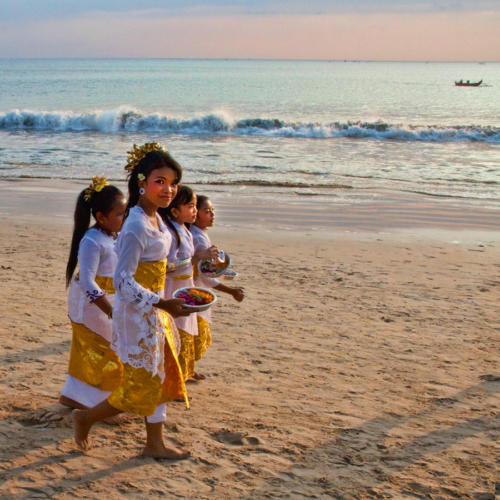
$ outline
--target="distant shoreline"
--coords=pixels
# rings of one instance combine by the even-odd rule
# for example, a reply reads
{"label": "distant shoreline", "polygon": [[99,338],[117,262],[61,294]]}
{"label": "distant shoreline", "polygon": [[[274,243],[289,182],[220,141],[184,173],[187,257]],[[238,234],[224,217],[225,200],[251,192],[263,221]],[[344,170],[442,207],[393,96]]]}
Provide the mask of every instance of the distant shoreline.
{"label": "distant shoreline", "polygon": [[499,64],[500,60],[483,60],[479,61],[467,60],[454,60],[450,61],[436,60],[395,60],[373,59],[319,59],[285,58],[235,58],[221,57],[217,58],[197,57],[96,57],[90,56],[88,57],[0,57],[0,60],[41,60],[45,61],[58,60],[137,60],[180,61],[184,60],[191,61],[256,61],[263,62],[267,61],[274,62],[280,61],[287,62],[299,62],[352,63],[394,63],[451,64]]}
{"label": "distant shoreline", "polygon": [[[403,193],[372,191],[365,193],[362,201],[341,201],[337,198],[297,196],[284,190],[261,187],[238,189],[225,186],[212,186],[189,183],[197,192],[210,196],[216,208],[216,218],[215,231],[285,232],[306,238],[311,234],[329,239],[363,234],[370,239],[379,234],[391,234],[395,237],[455,240],[483,240],[500,241],[500,210],[486,209],[480,206],[467,206],[422,195]],[[0,219],[71,225],[76,196],[89,183],[82,180],[1,178],[0,183]],[[126,193],[126,181],[113,182]]]}

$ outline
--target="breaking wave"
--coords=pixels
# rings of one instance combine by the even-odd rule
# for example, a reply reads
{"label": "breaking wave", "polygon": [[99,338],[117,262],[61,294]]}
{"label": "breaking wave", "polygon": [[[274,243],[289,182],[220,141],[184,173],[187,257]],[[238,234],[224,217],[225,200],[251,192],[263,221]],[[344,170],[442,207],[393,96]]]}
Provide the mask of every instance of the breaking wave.
{"label": "breaking wave", "polygon": [[26,130],[52,132],[82,132],[91,131],[104,134],[123,133],[155,133],[192,135],[209,134],[241,136],[254,136],[327,139],[332,138],[374,139],[378,140],[440,142],[479,142],[500,143],[500,127],[472,125],[449,126],[433,125],[392,124],[381,121],[371,122],[356,121],[321,123],[289,122],[284,120],[264,118],[249,118],[238,120],[233,120],[225,114],[216,113],[188,119],[177,118],[158,113],[145,114],[135,109],[127,107],[121,107],[114,110],[80,113],[56,111],[44,111],[14,110],[0,114],[0,129],[9,131]]}

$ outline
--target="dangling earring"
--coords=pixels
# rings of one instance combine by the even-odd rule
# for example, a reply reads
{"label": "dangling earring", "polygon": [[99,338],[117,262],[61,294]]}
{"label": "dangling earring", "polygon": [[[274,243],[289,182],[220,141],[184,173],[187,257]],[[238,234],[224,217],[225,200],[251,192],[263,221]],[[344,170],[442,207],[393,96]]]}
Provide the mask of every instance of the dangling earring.
{"label": "dangling earring", "polygon": [[139,190],[139,194],[142,195],[146,194],[145,193],[145,190],[142,186]]}

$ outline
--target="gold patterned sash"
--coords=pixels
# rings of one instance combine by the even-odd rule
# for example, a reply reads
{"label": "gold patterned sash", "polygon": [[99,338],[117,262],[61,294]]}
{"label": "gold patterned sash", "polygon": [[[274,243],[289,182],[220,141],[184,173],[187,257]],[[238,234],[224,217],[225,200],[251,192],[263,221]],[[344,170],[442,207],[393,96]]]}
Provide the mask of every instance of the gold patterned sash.
{"label": "gold patterned sash", "polygon": [[189,274],[191,275],[186,275],[172,276],[172,279],[176,281],[189,280],[187,279],[193,278],[193,274]]}
{"label": "gold patterned sash", "polygon": [[155,293],[160,292],[164,288],[167,263],[167,258],[161,261],[149,262],[139,262],[137,270],[134,276],[135,280],[142,286]]}

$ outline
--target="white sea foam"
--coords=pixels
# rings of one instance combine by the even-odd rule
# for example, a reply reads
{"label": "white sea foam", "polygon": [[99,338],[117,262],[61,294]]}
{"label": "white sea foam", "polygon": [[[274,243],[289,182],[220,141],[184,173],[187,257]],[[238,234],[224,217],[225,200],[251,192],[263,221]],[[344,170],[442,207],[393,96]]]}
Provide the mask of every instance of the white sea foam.
{"label": "white sea foam", "polygon": [[86,113],[76,113],[69,111],[51,111],[21,110],[17,109],[0,114],[0,130],[25,130],[46,131],[54,133],[92,131],[105,134],[122,133],[155,133],[196,135],[203,134],[216,134],[240,136],[247,135],[273,137],[330,139],[335,138],[371,139],[401,141],[446,142],[477,142],[500,143],[500,128],[492,126],[458,125],[453,126],[398,124],[392,124],[380,121],[374,122],[351,121],[343,122],[315,123],[288,122],[280,119],[260,118],[233,119],[229,114],[220,112],[184,119],[169,116],[159,113],[146,114],[132,107],[123,106],[113,110],[98,110]]}

